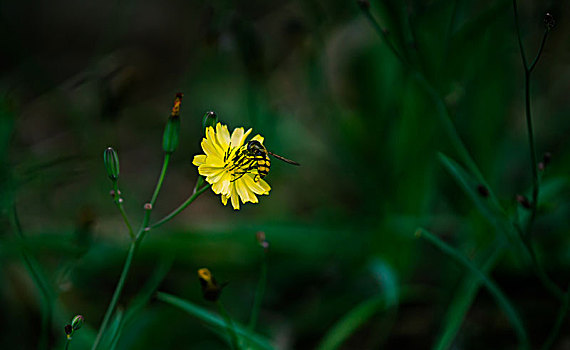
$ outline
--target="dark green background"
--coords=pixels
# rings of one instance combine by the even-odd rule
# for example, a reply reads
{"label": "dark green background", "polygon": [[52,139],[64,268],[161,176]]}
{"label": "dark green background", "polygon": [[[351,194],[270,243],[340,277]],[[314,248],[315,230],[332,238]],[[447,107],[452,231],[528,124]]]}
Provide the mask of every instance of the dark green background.
{"label": "dark green background", "polygon": [[[256,231],[264,231],[271,246],[268,256],[268,283],[258,330],[284,349],[313,349],[334,323],[360,302],[390,290],[377,276],[379,269],[398,286],[399,306],[376,314],[343,345],[344,349],[429,348],[444,325],[444,315],[466,271],[423,240],[414,238],[415,227],[424,226],[471,258],[492,245],[498,235],[438,160],[438,151],[461,161],[437,116],[434,102],[395,58],[353,1],[105,1],[91,2],[61,0],[21,2],[8,0],[0,3],[1,72],[0,85],[1,226],[0,233],[0,349],[35,349],[40,335],[40,297],[21,260],[20,244],[7,219],[15,203],[26,235],[26,247],[37,257],[57,291],[62,308],[54,317],[53,348],[64,348],[63,325],[80,312],[90,328],[97,329],[114,288],[127,251],[128,235],[108,193],[111,188],[101,160],[104,148],[114,146],[121,160],[120,184],[129,215],[138,227],[145,202],[149,200],[162,164],[161,137],[176,92],[183,92],[181,138],[152,217],[157,221],[190,195],[198,172],[190,161],[200,150],[202,114],[211,109],[231,128],[245,126],[264,136],[267,149],[302,163],[299,168],[274,160],[267,180],[272,186],[271,194],[235,212],[209,190],[175,220],[150,233],[137,256],[120,305],[125,306],[161,262],[173,260],[170,271],[159,289],[216,310],[201,299],[196,269],[208,266],[220,281],[230,281],[221,299],[236,321],[247,323],[263,255],[255,240]],[[387,1],[373,1],[371,8],[395,44],[446,101],[459,134],[502,204],[512,212],[517,209],[515,194],[527,194],[532,182],[524,108],[524,78],[510,1]],[[538,157],[548,150],[553,158],[543,175],[544,199],[532,232],[541,265],[563,289],[568,282],[570,267],[570,117],[570,4],[564,1],[519,1],[521,32],[528,58],[534,57],[543,32],[542,16],[548,11],[558,20],[532,78],[532,107]],[[226,348],[226,344],[196,319],[161,302],[152,302],[126,327],[118,349]],[[552,326],[559,305],[543,288],[528,262],[519,258],[514,247],[502,256],[491,275],[520,312],[534,346],[542,344]],[[456,349],[516,348],[516,339],[506,318],[489,294],[481,288],[454,343]],[[71,349],[88,348],[89,330],[76,334]],[[558,343],[559,350],[570,346],[567,322]]]}

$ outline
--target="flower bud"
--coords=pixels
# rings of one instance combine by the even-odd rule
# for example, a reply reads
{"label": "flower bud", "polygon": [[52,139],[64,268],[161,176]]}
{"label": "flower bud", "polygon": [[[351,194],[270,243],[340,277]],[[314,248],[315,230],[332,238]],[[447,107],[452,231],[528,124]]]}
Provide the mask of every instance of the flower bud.
{"label": "flower bud", "polygon": [[203,129],[204,133],[205,131],[208,126],[215,127],[218,122],[218,118],[215,112],[211,111],[208,111],[204,116],[202,126],[203,124]]}
{"label": "flower bud", "polygon": [[198,269],[198,275],[201,286],[203,296],[206,300],[214,302],[218,300],[220,296],[222,288],[216,281],[209,269],[205,268]]}
{"label": "flower bud", "polygon": [[180,118],[180,107],[183,94],[177,92],[171,114],[166,124],[163,136],[163,150],[168,153],[174,152],[178,146],[179,142]]}
{"label": "flower bud", "polygon": [[82,315],[78,315],[74,317],[71,323],[71,325],[74,331],[75,331],[81,328],[84,322],[84,318]]}
{"label": "flower bud", "polygon": [[73,332],[73,328],[72,325],[68,324],[66,326],[65,324],[64,331],[68,339],[71,339],[71,336]]}
{"label": "flower bud", "polygon": [[104,163],[107,173],[107,174],[112,181],[117,181],[119,177],[119,161],[117,153],[113,148],[109,147],[104,151]]}
{"label": "flower bud", "polygon": [[553,16],[549,13],[547,12],[544,17],[544,24],[546,28],[546,30],[550,31],[551,30],[555,27],[556,23],[556,21]]}

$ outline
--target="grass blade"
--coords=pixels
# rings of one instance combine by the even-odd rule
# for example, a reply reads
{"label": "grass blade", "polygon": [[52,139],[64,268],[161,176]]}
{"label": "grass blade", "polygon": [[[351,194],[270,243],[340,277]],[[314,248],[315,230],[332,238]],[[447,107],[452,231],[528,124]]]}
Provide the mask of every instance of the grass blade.
{"label": "grass blade", "polygon": [[319,350],[330,350],[339,348],[358,328],[364,324],[375,314],[387,308],[386,300],[385,296],[381,295],[369,299],[361,303],[351,310],[334,325],[329,330],[317,348]]}
{"label": "grass blade", "polygon": [[[157,299],[180,309],[199,319],[208,325],[220,330],[228,331],[228,327],[223,318],[193,303],[175,296],[161,292],[157,292]],[[260,349],[273,349],[273,348],[269,341],[263,337],[251,332],[241,325],[233,321],[233,325],[237,334],[253,346]]]}
{"label": "grass blade", "polygon": [[529,343],[527,334],[525,330],[521,319],[516,310],[496,284],[486,276],[487,275],[478,268],[462,254],[454,248],[444,242],[424,229],[420,228],[415,233],[417,237],[420,237],[425,239],[435,247],[472,272],[485,286],[504,312],[509,320],[513,328],[518,339],[520,348],[523,349],[529,349]]}
{"label": "grass blade", "polygon": [[[482,283],[479,277],[472,275],[466,276],[458,290],[446,314],[444,322],[444,326],[435,343],[434,349],[439,350],[449,349],[459,330],[467,312],[477,294]],[[492,269],[503,250],[503,246],[497,246],[484,263],[482,267],[482,272],[486,274]]]}

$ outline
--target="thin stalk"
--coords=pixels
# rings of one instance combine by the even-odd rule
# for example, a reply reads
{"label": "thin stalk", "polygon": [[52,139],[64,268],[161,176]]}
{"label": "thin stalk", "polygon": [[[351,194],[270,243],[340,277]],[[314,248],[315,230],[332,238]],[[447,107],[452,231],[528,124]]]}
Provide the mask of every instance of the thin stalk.
{"label": "thin stalk", "polygon": [[113,180],[115,196],[114,201],[121,214],[122,217],[128,229],[129,237],[130,235],[131,240],[134,240],[136,238],[133,230],[127,215],[124,209],[124,208],[123,204],[121,200],[120,193],[117,180],[115,180],[114,182]]}
{"label": "thin stalk", "polygon": [[423,238],[435,247],[462,265],[473,273],[486,287],[490,293],[495,299],[497,303],[503,310],[511,323],[519,342],[520,348],[523,349],[529,349],[530,347],[528,337],[523,325],[522,321],[516,310],[508,299],[500,289],[490,278],[463,255],[454,248],[441,240],[424,229],[419,228],[416,232],[416,236]]}
{"label": "thin stalk", "polygon": [[137,250],[145,236],[151,229],[157,227],[173,218],[189,205],[211,185],[208,185],[201,189],[197,192],[192,194],[179,208],[153,226],[149,226],[150,214],[155,203],[165,177],[170,158],[170,154],[166,152],[161,172],[150,203],[150,208],[146,210],[141,227],[135,237],[135,240],[131,242],[126,260],[122,272],[110,303],[105,314],[104,318],[91,350],[96,350],[98,345],[115,309],[131,266],[133,258]]}
{"label": "thin stalk", "polygon": [[207,185],[203,187],[199,190],[197,191],[183,203],[176,209],[162,219],[148,227],[149,229],[153,229],[158,227],[169,221],[177,215],[182,211],[189,205],[200,195],[212,186],[208,183]]}
{"label": "thin stalk", "polygon": [[171,153],[165,153],[165,155],[161,172],[154,192],[150,202],[151,206],[154,206],[155,203],[164,180],[169,163],[171,155]]}
{"label": "thin stalk", "polygon": [[68,338],[66,341],[65,350],[68,350],[69,348],[69,344],[70,346],[71,339]]}
{"label": "thin stalk", "polygon": [[133,258],[137,249],[141,242],[144,235],[140,235],[142,236],[137,236],[137,239],[131,243],[129,249],[128,254],[121,273],[118,283],[116,287],[110,303],[105,314],[101,325],[98,333],[94,342],[92,346],[92,350],[96,349],[109,322],[114,311],[119,298],[121,294],[127,277],[132,263]]}
{"label": "thin stalk", "polygon": [[531,71],[526,69],[525,74],[525,110],[527,129],[529,141],[529,150],[531,162],[532,178],[533,185],[532,186],[532,193],[531,214],[527,228],[527,236],[529,233],[535,218],[538,204],[539,186],[537,165],[536,156],[536,151],[534,141],[534,136],[531,113],[530,94],[530,81]]}
{"label": "thin stalk", "polygon": [[520,29],[518,13],[517,4],[516,0],[513,0],[513,5],[515,24],[519,47],[522,61],[525,71],[528,70],[528,64],[527,62],[521,35],[520,34]]}
{"label": "thin stalk", "polygon": [[261,304],[264,296],[267,280],[267,261],[266,254],[264,251],[263,256],[260,275],[254,299],[254,304],[253,304],[251,313],[250,320],[248,327],[250,331],[254,331],[256,326],[259,314],[261,308]]}
{"label": "thin stalk", "polygon": [[220,300],[218,300],[217,303],[218,308],[220,313],[223,317],[224,318],[226,323],[227,323],[227,328],[231,341],[232,346],[234,350],[240,350],[240,347],[237,335],[231,318],[226,310],[223,306]]}
{"label": "thin stalk", "polygon": [[557,338],[561,328],[570,306],[570,289],[564,294],[563,302],[560,308],[555,324],[552,329],[547,339],[544,344],[541,348],[543,350],[547,350],[551,348]]}

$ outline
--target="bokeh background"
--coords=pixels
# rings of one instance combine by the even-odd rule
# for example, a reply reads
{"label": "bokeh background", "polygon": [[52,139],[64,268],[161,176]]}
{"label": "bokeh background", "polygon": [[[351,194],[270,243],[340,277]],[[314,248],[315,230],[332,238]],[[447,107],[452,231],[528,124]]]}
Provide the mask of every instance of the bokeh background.
{"label": "bokeh background", "polygon": [[[114,290],[128,247],[127,231],[108,193],[111,187],[102,163],[103,149],[112,145],[119,153],[121,169],[120,184],[128,214],[137,227],[162,165],[161,135],[176,92],[183,92],[180,146],[175,154],[152,217],[157,220],[188,198],[198,175],[190,160],[200,151],[202,115],[212,109],[230,128],[246,126],[265,136],[267,149],[302,163],[298,168],[274,160],[268,178],[272,194],[235,212],[209,190],[173,221],[148,234],[138,254],[119,305],[124,309],[158,268],[168,271],[157,289],[185,298],[215,312],[215,307],[202,299],[195,270],[208,266],[219,281],[229,281],[221,299],[235,321],[247,324],[264,254],[255,239],[256,231],[264,231],[269,242],[267,287],[257,330],[281,349],[311,349],[317,347],[336,322],[356,306],[377,296],[386,297],[385,307],[375,309],[340,347],[344,349],[431,348],[447,323],[446,312],[460,289],[466,270],[413,233],[421,225],[474,260],[495,244],[498,234],[438,160],[438,151],[460,160],[436,113],[434,101],[387,48],[354,1],[182,1],[178,0],[6,1],[0,3],[1,72],[0,83],[1,230],[0,235],[0,349],[36,349],[40,338],[42,299],[22,261],[22,248],[35,255],[56,291],[57,304],[49,339],[50,348],[64,347],[63,327],[76,313],[86,316],[86,328],[75,336],[70,348],[87,349]],[[524,77],[517,42],[511,1],[383,1],[372,1],[371,12],[389,31],[389,38],[446,101],[459,134],[495,193],[510,213],[517,210],[516,194],[526,194],[532,184],[524,110]],[[519,1],[521,32],[529,59],[536,54],[544,28],[543,14],[550,11],[557,21],[532,78],[532,104],[537,153],[551,152],[552,160],[543,174],[544,196],[532,233],[540,264],[564,290],[570,276],[570,103],[570,4],[565,1]],[[228,345],[198,319],[163,303],[153,300],[125,326],[118,349],[224,349]],[[540,283],[531,266],[511,247],[499,258],[491,276],[519,310],[534,347],[539,347],[548,335],[560,306]],[[485,288],[479,289],[452,345],[454,349],[516,349],[516,339],[508,321]],[[15,205],[26,239],[20,242],[8,218]],[[554,348],[570,349],[570,324],[566,322]]]}

